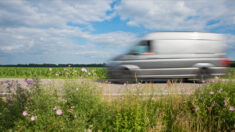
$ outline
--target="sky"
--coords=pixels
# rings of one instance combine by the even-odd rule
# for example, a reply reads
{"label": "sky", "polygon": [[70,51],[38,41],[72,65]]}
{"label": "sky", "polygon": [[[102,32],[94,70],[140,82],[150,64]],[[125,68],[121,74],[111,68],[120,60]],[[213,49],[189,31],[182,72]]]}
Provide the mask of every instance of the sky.
{"label": "sky", "polygon": [[70,63],[75,64],[105,63],[109,60],[118,55],[127,52],[140,38],[149,33],[159,31],[185,31],[204,32],[221,33],[226,35],[227,41],[227,55],[231,60],[235,60],[235,0],[0,0],[0,64],[28,64],[32,63],[41,64],[45,63],[56,64],[66,64]]}

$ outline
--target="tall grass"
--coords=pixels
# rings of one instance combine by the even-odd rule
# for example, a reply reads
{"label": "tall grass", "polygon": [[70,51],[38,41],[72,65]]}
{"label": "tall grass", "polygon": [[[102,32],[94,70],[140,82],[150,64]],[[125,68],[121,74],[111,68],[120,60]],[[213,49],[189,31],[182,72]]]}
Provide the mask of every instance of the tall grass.
{"label": "tall grass", "polygon": [[145,94],[150,85],[143,87],[130,88],[123,86],[126,90],[125,94],[116,97],[110,96],[103,96],[102,89],[98,88],[95,84],[85,80],[80,81],[68,79],[64,84],[59,87],[55,85],[41,84],[37,78],[30,80],[25,80],[27,84],[25,88],[15,81],[8,82],[4,82],[8,88],[10,94],[0,100],[0,130],[3,131],[83,131],[87,130],[98,131],[134,131],[138,132],[147,131],[212,131],[235,131],[235,115],[234,111],[235,101],[234,81],[222,81],[217,78],[197,88],[193,94],[172,94],[155,96],[152,91],[150,95]]}

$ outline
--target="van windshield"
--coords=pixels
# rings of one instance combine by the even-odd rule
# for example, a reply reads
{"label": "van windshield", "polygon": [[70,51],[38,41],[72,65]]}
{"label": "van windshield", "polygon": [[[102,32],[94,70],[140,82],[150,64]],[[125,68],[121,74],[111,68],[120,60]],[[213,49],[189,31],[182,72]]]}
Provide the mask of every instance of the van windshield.
{"label": "van windshield", "polygon": [[139,44],[136,45],[132,48],[128,54],[132,55],[136,55],[148,52],[151,52],[151,41],[149,40],[143,40],[145,41],[140,41]]}

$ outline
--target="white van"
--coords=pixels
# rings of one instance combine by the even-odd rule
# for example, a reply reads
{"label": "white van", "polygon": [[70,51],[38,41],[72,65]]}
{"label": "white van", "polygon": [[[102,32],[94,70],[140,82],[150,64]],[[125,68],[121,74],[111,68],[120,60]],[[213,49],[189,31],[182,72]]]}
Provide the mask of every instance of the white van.
{"label": "white van", "polygon": [[185,79],[194,78],[202,80],[206,79],[213,76],[221,76],[225,75],[225,70],[227,66],[228,68],[230,62],[228,58],[225,58],[225,53],[226,45],[225,36],[222,34],[199,32],[155,32],[147,35],[142,38],[139,43],[134,46],[128,53],[115,58],[108,64],[109,76],[115,79],[131,79],[135,78],[142,79],[170,78],[181,78]]}

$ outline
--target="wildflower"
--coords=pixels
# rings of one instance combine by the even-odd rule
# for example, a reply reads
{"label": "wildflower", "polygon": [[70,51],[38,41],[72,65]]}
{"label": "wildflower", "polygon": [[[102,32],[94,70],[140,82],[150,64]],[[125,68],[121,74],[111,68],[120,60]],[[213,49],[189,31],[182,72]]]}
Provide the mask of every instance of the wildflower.
{"label": "wildflower", "polygon": [[92,73],[96,72],[94,71],[96,70],[91,70]]}
{"label": "wildflower", "polygon": [[72,108],[71,109],[70,107],[69,112],[72,113]]}
{"label": "wildflower", "polygon": [[90,71],[89,73],[88,71],[88,75],[91,75]]}
{"label": "wildflower", "polygon": [[219,93],[221,93],[222,89],[221,87],[218,92]]}
{"label": "wildflower", "polygon": [[27,79],[26,83],[29,84],[33,84],[34,83],[33,80]]}
{"label": "wildflower", "polygon": [[24,115],[22,116],[27,116],[28,114],[29,113],[25,110],[25,112],[24,110],[22,114]]}
{"label": "wildflower", "polygon": [[209,93],[212,95],[215,93],[212,91]]}
{"label": "wildflower", "polygon": [[87,72],[87,69],[86,68],[82,68],[81,71],[83,72]]}
{"label": "wildflower", "polygon": [[212,83],[215,83],[216,81],[217,80],[212,80]]}
{"label": "wildflower", "polygon": [[23,98],[21,98],[20,101],[23,102],[26,100]]}
{"label": "wildflower", "polygon": [[56,110],[56,106],[52,109],[55,111]]}
{"label": "wildflower", "polygon": [[76,91],[78,91],[78,88],[76,88]]}
{"label": "wildflower", "polygon": [[8,104],[8,106],[13,106],[15,104]]}
{"label": "wildflower", "polygon": [[9,80],[6,80],[5,83],[9,83]]}
{"label": "wildflower", "polygon": [[56,77],[60,76],[58,75],[60,74],[56,74]]}
{"label": "wildflower", "polygon": [[198,106],[197,108],[195,108],[196,113],[199,109]]}
{"label": "wildflower", "polygon": [[52,68],[49,68],[49,71],[52,71]]}
{"label": "wildflower", "polygon": [[218,81],[219,79],[220,78],[216,76],[215,80]]}
{"label": "wildflower", "polygon": [[234,111],[235,110],[233,106],[230,106],[229,110],[232,111]]}
{"label": "wildflower", "polygon": [[122,100],[125,98],[122,96],[119,98]]}
{"label": "wildflower", "polygon": [[122,85],[127,86],[127,84],[125,83]]}
{"label": "wildflower", "polygon": [[56,112],[57,115],[62,115],[62,110],[60,109],[59,108]]}
{"label": "wildflower", "polygon": [[31,121],[33,121],[37,118],[34,116],[33,116],[31,117]]}
{"label": "wildflower", "polygon": [[192,95],[194,92],[192,89],[189,93],[189,95]]}
{"label": "wildflower", "polygon": [[202,86],[199,84],[196,86],[199,88]]}
{"label": "wildflower", "polygon": [[67,71],[69,69],[65,68],[64,67],[64,71]]}

